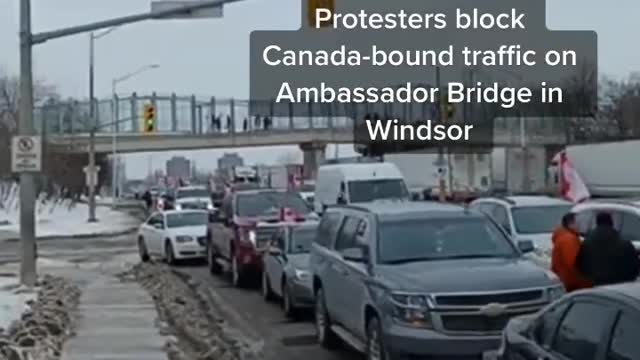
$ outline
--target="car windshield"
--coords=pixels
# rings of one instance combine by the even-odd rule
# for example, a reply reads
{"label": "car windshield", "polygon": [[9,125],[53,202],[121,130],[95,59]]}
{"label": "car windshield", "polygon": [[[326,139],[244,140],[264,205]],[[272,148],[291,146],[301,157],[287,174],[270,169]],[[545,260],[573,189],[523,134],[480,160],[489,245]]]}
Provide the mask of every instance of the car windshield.
{"label": "car windshield", "polygon": [[259,193],[249,194],[244,195],[240,194],[237,199],[237,215],[244,217],[249,217],[277,215],[281,208],[289,208],[298,213],[304,215],[308,214],[310,210],[307,203],[301,198],[299,194],[291,192],[263,192]]}
{"label": "car windshield", "polygon": [[206,225],[208,221],[208,216],[207,212],[181,212],[167,215],[167,228],[177,228],[182,227],[193,226]]}
{"label": "car windshield", "polygon": [[381,180],[371,180],[349,181],[349,198],[351,203],[368,202],[381,199],[389,199],[408,198],[408,192],[403,179],[383,179]]}
{"label": "car windshield", "polygon": [[552,205],[550,206],[536,206],[516,207],[512,208],[512,214],[516,232],[519,234],[535,234],[552,233],[555,227],[556,227],[560,224],[562,216],[571,211],[571,205]]}
{"label": "car windshield", "polygon": [[505,235],[489,219],[478,217],[467,216],[454,218],[391,220],[381,222],[379,230],[378,249],[378,255],[381,263],[396,264],[409,262],[463,258],[492,258],[517,257],[518,253]]}
{"label": "car windshield", "polygon": [[211,194],[210,193],[207,189],[201,188],[196,188],[192,189],[182,189],[178,190],[176,194],[176,198],[180,199],[183,198],[209,198]]}
{"label": "car windshield", "polygon": [[313,184],[302,184],[299,188],[298,190],[301,192],[314,192],[315,190],[315,185]]}
{"label": "car windshield", "polygon": [[291,237],[289,249],[290,253],[295,254],[307,253],[310,251],[311,245],[314,240],[316,236],[316,227],[308,228],[304,228],[294,228],[291,233]]}

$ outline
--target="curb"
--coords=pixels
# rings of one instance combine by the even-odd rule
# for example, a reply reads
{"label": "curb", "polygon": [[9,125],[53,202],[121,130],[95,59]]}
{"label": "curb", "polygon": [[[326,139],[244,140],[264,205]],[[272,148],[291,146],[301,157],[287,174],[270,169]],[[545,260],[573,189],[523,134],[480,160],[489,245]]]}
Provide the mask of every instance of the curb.
{"label": "curb", "polygon": [[[53,236],[37,237],[36,241],[47,241],[51,240],[72,239],[90,239],[98,237],[109,236],[121,236],[131,234],[138,230],[138,226],[132,227],[125,230],[110,232],[101,233],[85,234],[74,235],[58,236]],[[18,238],[10,238],[3,241],[4,242],[18,242],[21,240]]]}

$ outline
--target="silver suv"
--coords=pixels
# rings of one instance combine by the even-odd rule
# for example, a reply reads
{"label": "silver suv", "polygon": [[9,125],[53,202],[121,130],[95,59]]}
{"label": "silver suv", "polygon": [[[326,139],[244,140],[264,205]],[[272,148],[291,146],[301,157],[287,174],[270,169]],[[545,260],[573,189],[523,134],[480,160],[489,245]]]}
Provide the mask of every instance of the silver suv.
{"label": "silver suv", "polygon": [[367,355],[368,359],[392,359],[434,356],[478,356],[487,351],[498,347],[501,332],[509,319],[514,316],[533,313],[564,294],[564,289],[554,275],[524,259],[522,254],[534,250],[531,241],[512,242],[502,228],[484,214],[453,205],[427,202],[377,202],[363,205],[329,207],[323,215],[311,253],[310,263],[315,301],[316,330],[319,343],[328,348],[336,345],[339,338]]}

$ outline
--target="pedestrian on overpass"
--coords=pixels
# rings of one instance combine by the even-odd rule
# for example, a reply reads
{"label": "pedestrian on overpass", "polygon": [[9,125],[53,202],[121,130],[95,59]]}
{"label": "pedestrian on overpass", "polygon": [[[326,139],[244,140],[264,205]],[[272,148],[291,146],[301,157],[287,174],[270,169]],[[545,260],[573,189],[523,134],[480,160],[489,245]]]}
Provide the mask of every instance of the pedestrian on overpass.
{"label": "pedestrian on overpass", "polygon": [[562,218],[561,225],[553,232],[552,239],[552,250],[551,269],[560,279],[564,285],[567,292],[593,287],[592,285],[578,269],[577,264],[577,259],[581,244],[576,221],[576,217],[574,213],[567,213]]}
{"label": "pedestrian on overpass", "polygon": [[246,132],[248,131],[248,119],[245,117],[243,121],[243,131]]}
{"label": "pedestrian on overpass", "polygon": [[230,132],[232,131],[232,119],[230,115],[227,115],[226,119],[227,123],[227,131]]}
{"label": "pedestrian on overpass", "polygon": [[254,129],[260,129],[261,125],[261,120],[260,115],[256,115],[254,118]]}

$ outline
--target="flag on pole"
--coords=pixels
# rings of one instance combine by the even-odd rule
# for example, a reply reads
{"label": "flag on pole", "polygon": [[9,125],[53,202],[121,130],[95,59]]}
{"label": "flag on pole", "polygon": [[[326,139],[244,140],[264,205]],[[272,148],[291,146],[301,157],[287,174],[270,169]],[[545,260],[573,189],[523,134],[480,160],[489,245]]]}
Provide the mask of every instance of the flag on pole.
{"label": "flag on pole", "polygon": [[574,203],[579,203],[590,198],[590,193],[584,182],[567,156],[566,151],[563,151],[558,154],[554,160],[557,158],[558,167],[560,176],[559,175],[560,190],[562,197]]}

